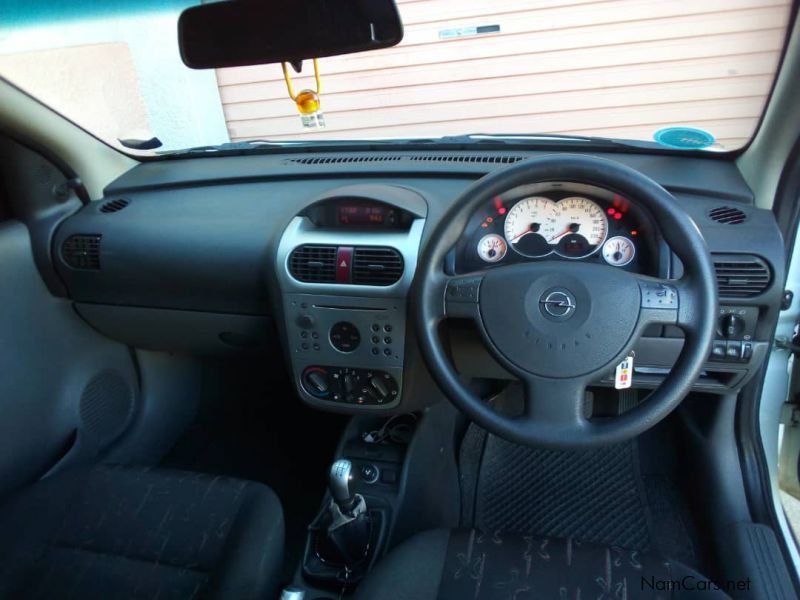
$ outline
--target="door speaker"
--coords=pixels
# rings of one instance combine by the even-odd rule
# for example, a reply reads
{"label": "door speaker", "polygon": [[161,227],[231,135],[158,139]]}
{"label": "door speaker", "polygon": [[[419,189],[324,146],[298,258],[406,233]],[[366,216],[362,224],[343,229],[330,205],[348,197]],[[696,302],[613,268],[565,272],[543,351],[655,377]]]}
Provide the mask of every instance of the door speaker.
{"label": "door speaker", "polygon": [[113,370],[104,370],[93,377],[84,388],[80,401],[80,418],[81,432],[90,437],[100,447],[107,446],[123,433],[132,417],[134,411],[135,397],[134,389],[121,374]]}

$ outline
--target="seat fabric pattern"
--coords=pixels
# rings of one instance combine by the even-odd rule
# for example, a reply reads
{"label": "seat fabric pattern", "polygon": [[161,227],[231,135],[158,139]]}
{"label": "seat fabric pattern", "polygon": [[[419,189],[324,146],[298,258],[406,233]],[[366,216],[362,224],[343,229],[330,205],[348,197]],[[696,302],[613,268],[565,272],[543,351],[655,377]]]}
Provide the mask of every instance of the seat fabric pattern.
{"label": "seat fabric pattern", "polygon": [[276,595],[283,548],[283,518],[279,500],[269,488],[257,483],[182,471],[121,467],[98,467],[67,472],[45,479],[6,500],[0,507],[0,597],[55,598],[187,598],[210,597],[261,598]]}

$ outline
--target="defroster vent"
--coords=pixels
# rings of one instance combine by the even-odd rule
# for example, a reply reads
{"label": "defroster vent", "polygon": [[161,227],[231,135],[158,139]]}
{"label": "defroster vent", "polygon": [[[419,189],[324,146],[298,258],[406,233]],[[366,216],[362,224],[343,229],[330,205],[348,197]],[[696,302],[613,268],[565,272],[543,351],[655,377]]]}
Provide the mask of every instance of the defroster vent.
{"label": "defroster vent", "polygon": [[76,234],[69,237],[62,243],[61,250],[61,254],[65,263],[71,267],[77,269],[81,269],[96,270],[100,269],[100,249],[101,235],[89,234]]}
{"label": "defroster vent", "polygon": [[360,285],[387,286],[398,282],[403,275],[404,265],[402,256],[396,249],[385,247],[374,247],[356,246],[354,250],[352,272],[352,283]]}
{"label": "defroster vent", "polygon": [[771,274],[770,269],[766,262],[756,256],[742,255],[713,255],[713,261],[718,285],[719,297],[724,298],[749,298],[757,296],[764,292],[769,286],[771,282]]}
{"label": "defroster vent", "polygon": [[299,281],[313,283],[336,283],[336,264],[337,246],[303,245],[294,249],[290,256],[289,267],[291,275]]}

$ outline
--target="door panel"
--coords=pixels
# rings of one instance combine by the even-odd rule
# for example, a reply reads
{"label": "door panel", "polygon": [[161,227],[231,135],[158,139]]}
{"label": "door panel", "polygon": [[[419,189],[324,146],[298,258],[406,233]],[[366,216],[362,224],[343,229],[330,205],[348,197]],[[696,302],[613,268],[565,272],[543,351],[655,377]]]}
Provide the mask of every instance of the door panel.
{"label": "door panel", "polygon": [[44,474],[65,457],[71,463],[89,459],[100,454],[114,442],[135,418],[139,393],[135,365],[128,348],[97,333],[77,316],[70,301],[52,296],[44,283],[34,261],[28,228],[19,221],[0,222],[0,495]]}

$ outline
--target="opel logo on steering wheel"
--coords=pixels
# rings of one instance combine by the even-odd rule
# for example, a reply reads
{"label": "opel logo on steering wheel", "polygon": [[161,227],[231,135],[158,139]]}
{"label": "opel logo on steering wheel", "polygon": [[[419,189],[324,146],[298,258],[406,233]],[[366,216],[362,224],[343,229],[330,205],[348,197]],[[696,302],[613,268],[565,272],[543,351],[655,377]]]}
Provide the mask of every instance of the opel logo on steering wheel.
{"label": "opel logo on steering wheel", "polygon": [[545,313],[554,319],[559,320],[564,320],[572,316],[576,309],[575,299],[572,294],[565,290],[554,290],[544,293],[539,302],[541,307]]}

